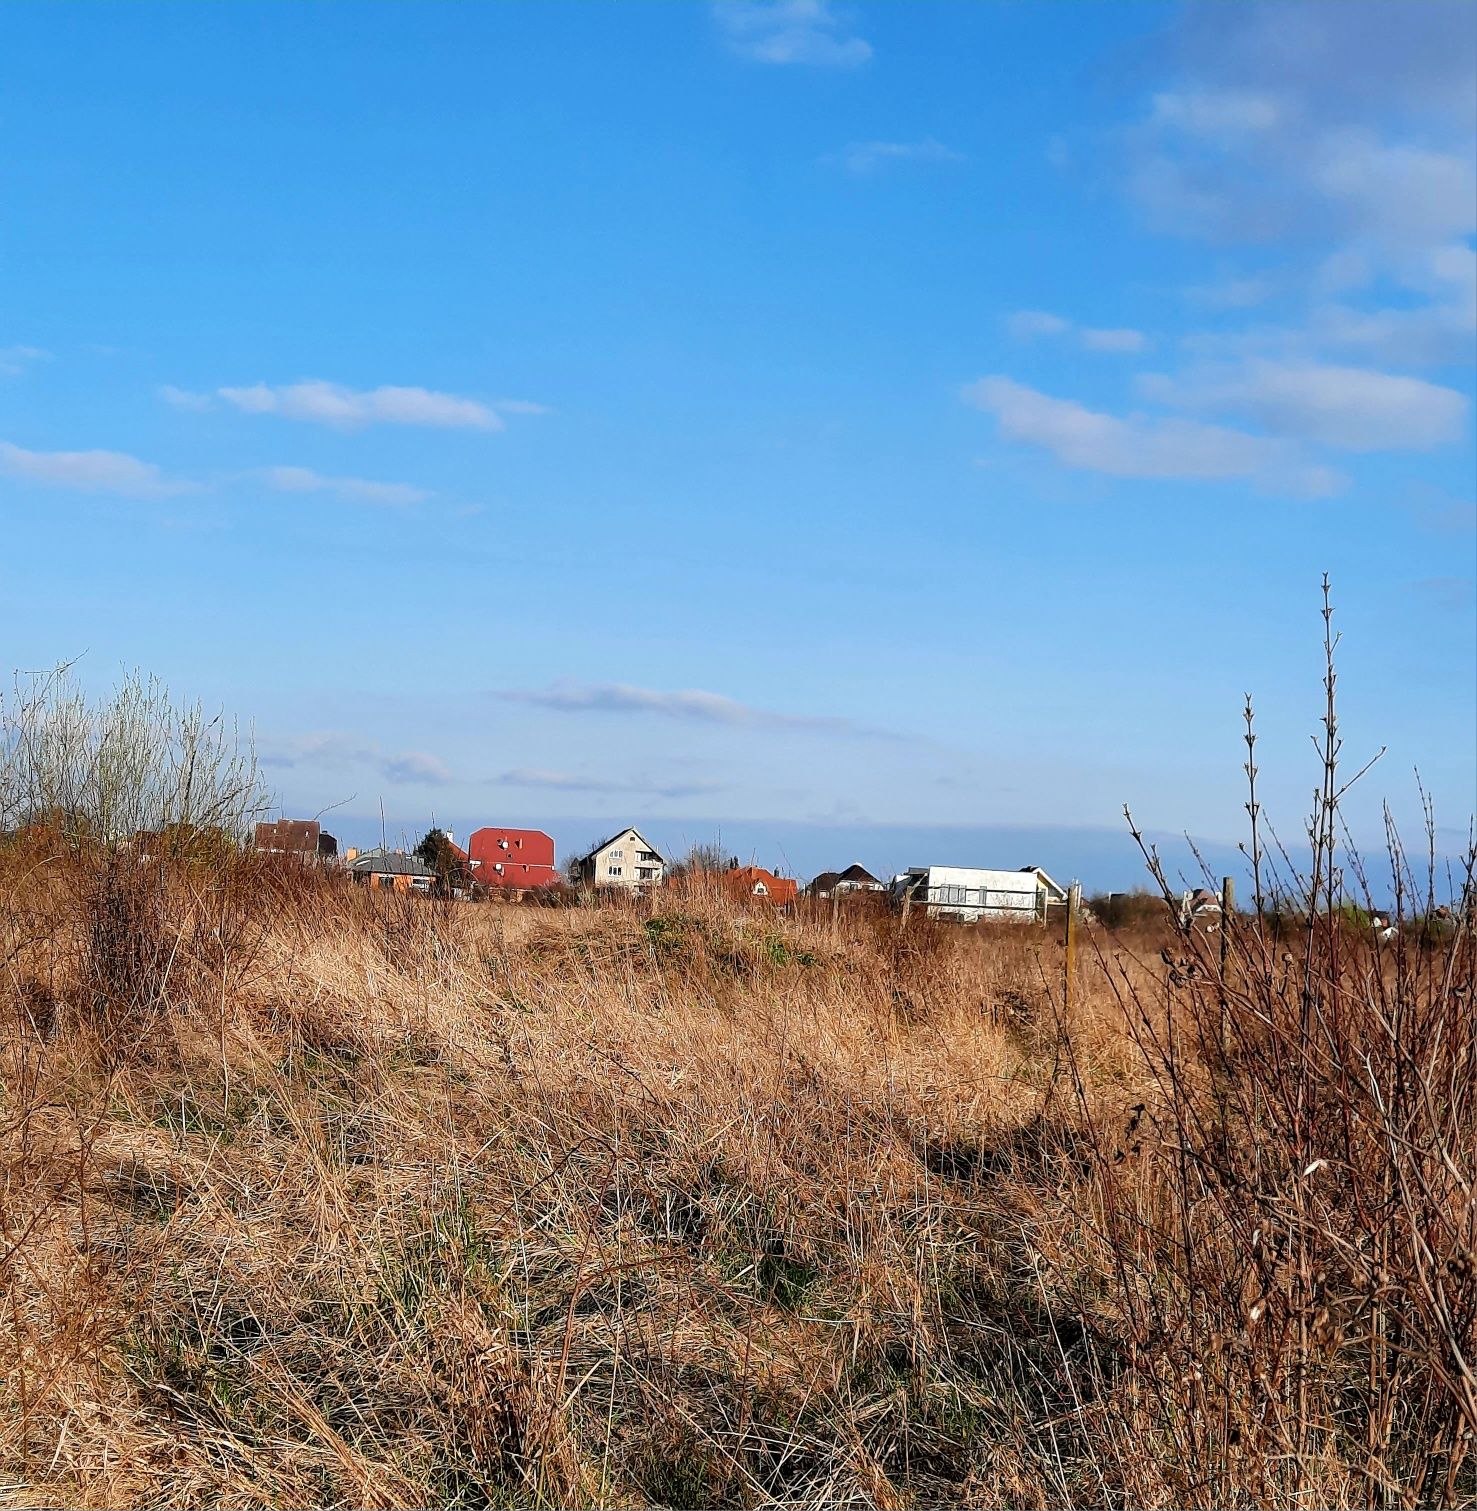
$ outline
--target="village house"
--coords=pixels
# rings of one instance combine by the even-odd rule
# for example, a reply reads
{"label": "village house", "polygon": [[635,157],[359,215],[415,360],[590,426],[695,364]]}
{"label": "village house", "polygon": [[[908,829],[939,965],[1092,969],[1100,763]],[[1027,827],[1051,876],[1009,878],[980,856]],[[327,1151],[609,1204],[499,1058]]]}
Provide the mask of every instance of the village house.
{"label": "village house", "polygon": [[1054,901],[1066,899],[1067,892],[1037,867],[1009,870],[962,867],[928,866],[911,868],[893,879],[892,894],[907,905],[921,907],[931,916],[962,922],[993,921],[1044,922]]}
{"label": "village house", "polygon": [[1022,867],[1023,872],[1035,877],[1045,894],[1045,900],[1048,907],[1066,907],[1069,900],[1068,889],[1057,883],[1051,876],[1038,866]]}
{"label": "village house", "polygon": [[886,890],[886,885],[859,864],[854,864],[840,872],[829,871],[821,873],[812,879],[807,889],[809,895],[821,899],[844,896],[849,893],[880,893]]}
{"label": "village house", "polygon": [[660,852],[633,827],[627,827],[596,846],[572,863],[571,876],[579,885],[589,887],[620,887],[640,889],[661,885],[667,864]]}
{"label": "village house", "polygon": [[362,851],[350,848],[345,855],[345,863],[355,882],[385,890],[429,892],[435,887],[436,872],[416,856],[400,851],[389,851],[381,846]]}
{"label": "village house", "polygon": [[794,902],[798,892],[798,884],[794,879],[781,877],[765,868],[751,865],[732,867],[720,874],[720,887],[731,896],[758,899],[777,907],[787,907]]}
{"label": "village house", "polygon": [[467,847],[468,865],[472,880],[478,885],[489,888],[533,888],[554,885],[560,880],[555,865],[555,846],[552,837],[541,831],[490,826],[477,829],[469,838]]}
{"label": "village house", "polygon": [[337,842],[334,836],[323,831],[316,820],[309,821],[280,819],[275,821],[259,822],[255,827],[253,848],[258,852],[288,856],[304,861],[321,858],[330,859],[337,855]]}
{"label": "village house", "polygon": [[1203,886],[1182,893],[1180,899],[1179,916],[1181,927],[1188,927],[1195,923],[1212,930],[1218,925],[1222,911],[1221,901],[1217,894]]}

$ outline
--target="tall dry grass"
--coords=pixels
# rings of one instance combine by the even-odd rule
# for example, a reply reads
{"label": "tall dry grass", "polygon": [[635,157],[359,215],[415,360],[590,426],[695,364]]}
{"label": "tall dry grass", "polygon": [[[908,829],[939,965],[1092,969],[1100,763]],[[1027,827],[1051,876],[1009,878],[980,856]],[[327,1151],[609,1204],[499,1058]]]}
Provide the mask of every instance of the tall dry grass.
{"label": "tall dry grass", "polygon": [[1041,931],[954,930],[843,907],[781,920],[694,890],[636,904],[552,911],[380,897],[257,863],[144,865],[16,847],[0,861],[3,933],[0,1484],[14,1504],[734,1505],[1439,1504],[1471,1499],[1474,1019],[1471,935],[1384,948],[1316,928],[1299,957],[1270,952],[1252,919],[1239,923],[1224,995],[1213,940],[1091,934],[1070,1021],[1061,1007],[1062,947]]}
{"label": "tall dry grass", "polygon": [[108,844],[95,826],[33,825],[0,845],[0,1498],[15,1505],[731,1506],[1437,1506],[1477,1501],[1477,1004],[1471,856],[1443,915],[1429,852],[1423,888],[1392,838],[1400,927],[1377,933],[1345,905],[1362,872],[1339,842],[1339,748],[1330,635],[1321,777],[1302,875],[1264,829],[1247,711],[1253,909],[1220,925],[1088,927],[1067,994],[1063,945],[1044,929],[956,929],[858,904],[779,916],[723,899],[697,877],[645,901],[556,909],[461,904],[356,890],[344,880],[207,845]]}

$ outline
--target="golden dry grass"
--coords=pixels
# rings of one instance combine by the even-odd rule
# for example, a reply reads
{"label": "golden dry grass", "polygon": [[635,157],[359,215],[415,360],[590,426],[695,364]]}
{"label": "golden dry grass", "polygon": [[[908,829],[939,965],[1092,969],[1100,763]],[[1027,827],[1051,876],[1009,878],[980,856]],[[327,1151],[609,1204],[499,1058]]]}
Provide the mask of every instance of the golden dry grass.
{"label": "golden dry grass", "polygon": [[[847,909],[782,920],[691,891],[636,905],[552,910],[381,899],[251,868],[115,877],[113,897],[88,867],[16,851],[3,864],[0,1253],[0,1497],[10,1504],[854,1506],[1433,1502],[1472,1494],[1469,1421],[1451,1359],[1416,1356],[1394,1377],[1400,1395],[1425,1393],[1424,1416],[1382,1424],[1372,1468],[1370,1418],[1389,1403],[1390,1381],[1371,1375],[1370,1307],[1340,1304],[1313,1327],[1311,1279],[1289,1281],[1276,1345],[1248,1317],[1259,1283],[1223,1187],[1190,1190],[1183,1105],[1223,1095],[1224,1069],[1184,1054],[1168,1080],[1146,1032],[1178,1021],[1186,962],[1156,939],[1088,941],[1071,1018],[1061,1008],[1062,946],[1042,931],[946,930]],[[1455,1151],[1456,1242],[1432,1230],[1458,1327],[1470,1326],[1471,1151]],[[1219,1277],[1196,1271],[1179,1239],[1190,1230]],[[1392,1283],[1385,1312],[1417,1338]]]}

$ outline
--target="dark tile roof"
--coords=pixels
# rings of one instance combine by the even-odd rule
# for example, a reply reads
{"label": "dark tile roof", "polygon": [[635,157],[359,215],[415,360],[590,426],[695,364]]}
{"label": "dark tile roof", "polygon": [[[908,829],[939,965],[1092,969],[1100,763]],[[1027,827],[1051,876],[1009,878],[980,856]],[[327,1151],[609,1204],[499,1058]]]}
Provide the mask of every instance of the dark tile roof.
{"label": "dark tile roof", "polygon": [[644,847],[657,855],[659,860],[665,865],[665,859],[653,844],[632,825],[626,825],[589,849],[576,859],[576,864],[581,863],[590,859],[616,840],[629,832],[635,835]]}
{"label": "dark tile roof", "polygon": [[349,865],[349,869],[365,874],[398,875],[433,877],[436,873],[416,856],[396,853],[376,849],[359,853]]}

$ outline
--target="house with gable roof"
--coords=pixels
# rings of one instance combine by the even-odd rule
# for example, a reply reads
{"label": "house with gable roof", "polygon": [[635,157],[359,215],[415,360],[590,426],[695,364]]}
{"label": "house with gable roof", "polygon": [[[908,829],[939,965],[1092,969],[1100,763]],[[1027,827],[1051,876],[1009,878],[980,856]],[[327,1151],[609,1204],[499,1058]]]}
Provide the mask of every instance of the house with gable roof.
{"label": "house with gable roof", "polygon": [[571,876],[580,886],[643,889],[660,885],[664,877],[667,863],[661,852],[636,829],[628,826],[572,862]]}

